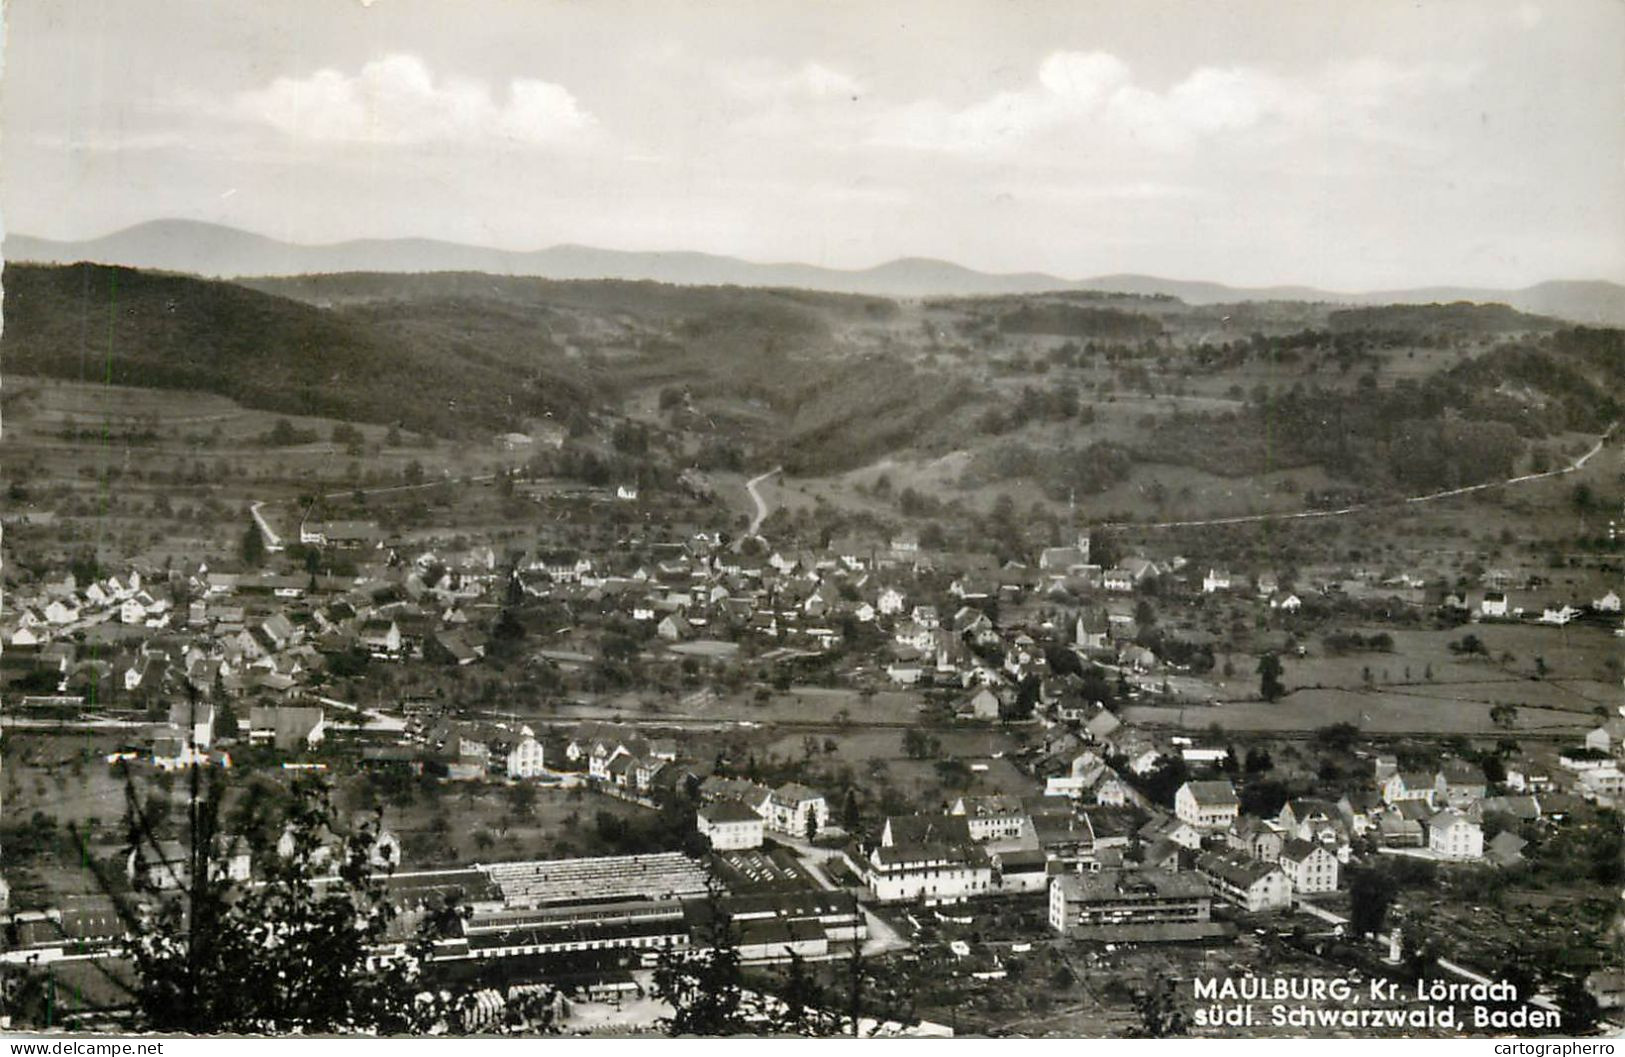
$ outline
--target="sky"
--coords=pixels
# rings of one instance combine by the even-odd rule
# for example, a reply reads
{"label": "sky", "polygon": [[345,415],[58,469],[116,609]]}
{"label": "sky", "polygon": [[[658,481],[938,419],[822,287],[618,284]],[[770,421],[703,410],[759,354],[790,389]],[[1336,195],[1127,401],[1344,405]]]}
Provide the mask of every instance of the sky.
{"label": "sky", "polygon": [[56,239],[87,239],[156,218],[212,221],[299,243],[410,235],[522,250],[568,242],[624,250],[697,250],[761,260],[862,268],[903,256],[937,257],[988,271],[1044,271],[1070,278],[1125,272],[1253,285],[1295,282],[1348,291],[1440,284],[1516,286],[1557,278],[1625,278],[1625,4],[1617,0],[1119,0],[749,1],[742,0],[8,0],[0,104],[0,214],[7,230]]}

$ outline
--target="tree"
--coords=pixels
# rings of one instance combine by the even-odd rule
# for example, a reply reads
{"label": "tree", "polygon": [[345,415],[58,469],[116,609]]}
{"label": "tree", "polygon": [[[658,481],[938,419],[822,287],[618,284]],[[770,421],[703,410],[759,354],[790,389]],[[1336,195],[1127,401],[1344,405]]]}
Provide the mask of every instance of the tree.
{"label": "tree", "polygon": [[290,446],[300,442],[299,436],[287,418],[279,418],[267,435],[267,442],[269,446],[276,447]]}
{"label": "tree", "polygon": [[1515,705],[1503,702],[1492,706],[1490,713],[1490,718],[1495,725],[1503,729],[1509,730],[1515,727],[1517,719],[1517,709]]}
{"label": "tree", "polygon": [[1449,648],[1453,652],[1468,656],[1487,655],[1487,649],[1482,641],[1474,634],[1468,633],[1459,640],[1449,644]]}
{"label": "tree", "polygon": [[779,992],[781,1004],[772,1011],[768,1021],[776,1033],[815,1037],[834,1035],[839,1028],[839,1018],[826,1010],[828,1002],[822,990],[809,974],[802,956],[792,951],[785,981]]}
{"label": "tree", "polygon": [[1554,996],[1561,1018],[1561,1026],[1565,1034],[1580,1035],[1592,1031],[1597,1025],[1600,1014],[1599,1004],[1578,979],[1566,975],[1558,983]]}
{"label": "tree", "polygon": [[1261,678],[1260,687],[1261,697],[1268,702],[1275,702],[1285,695],[1285,688],[1280,678],[1283,673],[1283,666],[1278,656],[1274,652],[1263,654],[1256,669]]}
{"label": "tree", "polygon": [[703,909],[704,920],[696,927],[696,949],[681,951],[669,948],[661,951],[654,975],[655,993],[673,1007],[673,1014],[662,1022],[669,1036],[730,1036],[749,1031],[750,1013],[742,984],[741,958],[733,925],[717,889],[713,887]]}
{"label": "tree", "polygon": [[854,789],[849,788],[846,793],[842,814],[842,825],[849,834],[856,833],[861,824],[861,812]]}
{"label": "tree", "polygon": [[805,821],[805,834],[806,840],[810,843],[814,841],[818,833],[818,820],[816,812],[812,811],[807,811]]}
{"label": "tree", "polygon": [[265,541],[257,524],[252,518],[241,539],[241,557],[245,564],[251,567],[258,567],[263,563],[266,554]]}
{"label": "tree", "polygon": [[1188,1035],[1188,1021],[1184,1011],[1177,1002],[1174,982],[1170,979],[1161,979],[1135,995],[1134,1006],[1141,1019],[1141,1025],[1136,1034],[1147,1038],[1163,1038]]}
{"label": "tree", "polygon": [[237,737],[240,733],[240,722],[234,709],[229,701],[222,701],[216,706],[215,725],[215,732],[219,737],[228,739]]}
{"label": "tree", "polygon": [[910,727],[904,731],[902,742],[905,755],[911,759],[929,759],[940,753],[940,740],[917,728]]}
{"label": "tree", "polygon": [[[419,968],[437,937],[447,933],[458,912],[452,909],[433,910],[402,958],[378,960],[376,954],[397,914],[384,883],[392,865],[379,872],[372,862],[382,816],[369,817],[350,829],[341,828],[327,786],[318,778],[299,778],[280,813],[259,788],[250,788],[236,815],[247,837],[228,837],[221,826],[225,780],[193,769],[182,861],[166,858],[133,781],[126,784],[126,823],[131,854],[162,872],[160,878],[138,869],[131,892],[100,876],[130,938],[126,946],[134,969],[132,996],[138,1030],[200,1034],[417,1033],[468,1026],[450,998],[424,997]],[[245,884],[228,876],[227,863],[246,840],[262,870],[260,884]],[[276,849],[277,814],[285,827],[292,850],[285,856]]]}
{"label": "tree", "polygon": [[1392,880],[1384,873],[1366,869],[1354,873],[1350,880],[1350,931],[1356,937],[1380,933],[1385,924],[1388,912],[1395,895],[1395,887]]}

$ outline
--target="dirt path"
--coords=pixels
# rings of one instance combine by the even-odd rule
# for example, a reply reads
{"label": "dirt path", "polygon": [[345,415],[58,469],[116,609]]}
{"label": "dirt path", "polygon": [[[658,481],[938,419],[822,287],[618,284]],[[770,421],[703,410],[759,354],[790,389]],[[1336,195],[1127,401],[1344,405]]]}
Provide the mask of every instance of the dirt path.
{"label": "dirt path", "polygon": [[1162,529],[1233,525],[1264,522],[1332,518],[1388,507],[1423,503],[1570,474],[1581,469],[1602,450],[1617,426],[1616,421],[1601,435],[1593,446],[1568,466],[1547,472],[1521,475],[1506,479],[1398,499],[1374,501],[1330,510],[1314,510],[1291,513],[1273,513],[1219,518],[1145,523],[1125,522],[1107,523],[1112,528]]}
{"label": "dirt path", "polygon": [[770,507],[756,487],[773,476],[782,472],[782,467],[776,467],[751,479],[746,484],[746,488],[756,507],[756,511],[749,527],[748,534],[755,535],[759,530],[761,525],[770,514]]}
{"label": "dirt path", "polygon": [[265,502],[257,500],[252,503],[250,508],[252,517],[259,529],[264,539],[267,550],[278,551],[283,549],[283,544],[281,538],[271,527],[261,513],[261,508]]}

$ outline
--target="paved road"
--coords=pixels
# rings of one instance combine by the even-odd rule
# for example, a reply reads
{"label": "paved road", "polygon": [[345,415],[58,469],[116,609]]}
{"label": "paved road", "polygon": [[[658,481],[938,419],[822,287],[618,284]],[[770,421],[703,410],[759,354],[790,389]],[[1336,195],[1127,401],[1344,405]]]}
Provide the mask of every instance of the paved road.
{"label": "paved road", "polygon": [[757,486],[773,476],[782,472],[782,467],[776,467],[751,479],[746,483],[746,487],[756,507],[756,512],[749,527],[748,534],[756,534],[770,512],[768,504],[758,491]]}
{"label": "paved road", "polygon": [[1122,522],[1108,523],[1108,527],[1121,528],[1156,529],[1233,525],[1263,522],[1333,518],[1386,507],[1422,503],[1503,487],[1513,486],[1572,473],[1582,469],[1591,458],[1600,452],[1617,426],[1617,422],[1611,424],[1591,448],[1568,466],[1541,473],[1521,475],[1501,480],[1394,500],[1373,501],[1330,510],[1314,510],[1291,513],[1275,513],[1203,519],[1146,523]]}

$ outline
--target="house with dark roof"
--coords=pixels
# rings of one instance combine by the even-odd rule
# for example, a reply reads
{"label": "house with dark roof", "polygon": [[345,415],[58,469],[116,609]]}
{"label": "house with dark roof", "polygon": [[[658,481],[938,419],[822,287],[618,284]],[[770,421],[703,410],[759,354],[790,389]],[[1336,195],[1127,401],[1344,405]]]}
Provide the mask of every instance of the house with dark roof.
{"label": "house with dark roof", "polygon": [[1187,781],[1175,794],[1175,813],[1178,818],[1205,832],[1227,831],[1234,824],[1239,814],[1240,804],[1233,787],[1227,779],[1206,781]]}
{"label": "house with dark roof", "polygon": [[1051,880],[1049,891],[1049,924],[1060,935],[1101,942],[1187,941],[1225,934],[1227,928],[1211,920],[1212,893],[1209,884],[1198,875],[1159,870],[1117,869],[1090,874],[1061,874]]}
{"label": "house with dark roof", "polygon": [[978,845],[967,843],[903,844],[877,847],[871,851],[866,872],[870,890],[876,900],[882,902],[903,902],[922,899],[929,904],[952,902],[990,894],[995,891],[991,859]]}
{"label": "house with dark roof", "polygon": [[888,817],[882,828],[880,842],[883,847],[911,844],[961,844],[974,842],[968,816],[955,814],[916,814]]}
{"label": "house with dark roof", "polygon": [[1279,855],[1278,863],[1286,875],[1293,892],[1297,894],[1318,894],[1336,891],[1339,881],[1339,860],[1323,843],[1293,838],[1284,842]]}
{"label": "house with dark roof", "polygon": [[706,839],[714,851],[759,848],[763,841],[763,817],[754,810],[737,800],[724,800],[702,806],[696,811],[696,829]]}
{"label": "house with dark roof", "polygon": [[1197,857],[1196,871],[1208,879],[1219,897],[1247,911],[1257,913],[1291,908],[1291,883],[1279,865],[1259,862],[1236,855],[1209,853]]}

